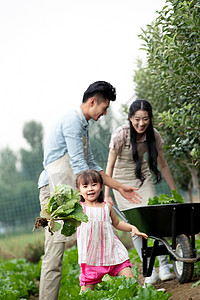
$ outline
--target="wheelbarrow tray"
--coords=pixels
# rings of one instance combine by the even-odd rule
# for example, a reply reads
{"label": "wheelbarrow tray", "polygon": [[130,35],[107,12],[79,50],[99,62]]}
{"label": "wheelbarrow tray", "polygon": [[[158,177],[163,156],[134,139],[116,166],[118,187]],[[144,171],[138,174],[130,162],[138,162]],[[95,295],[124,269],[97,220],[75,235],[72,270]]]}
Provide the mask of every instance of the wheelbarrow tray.
{"label": "wheelbarrow tray", "polygon": [[141,232],[145,232],[148,236],[163,237],[171,237],[175,234],[176,236],[180,234],[184,234],[188,236],[192,234],[196,234],[200,232],[200,203],[173,203],[175,204],[152,205],[143,207],[139,207],[130,209],[123,211],[123,212],[129,223],[136,226]]}

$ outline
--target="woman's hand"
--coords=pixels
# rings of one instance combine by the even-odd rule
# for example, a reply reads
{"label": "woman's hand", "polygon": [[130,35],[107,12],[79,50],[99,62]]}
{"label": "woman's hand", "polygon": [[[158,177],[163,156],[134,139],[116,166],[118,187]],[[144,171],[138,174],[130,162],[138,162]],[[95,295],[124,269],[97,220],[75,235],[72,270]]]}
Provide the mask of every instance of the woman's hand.
{"label": "woman's hand", "polygon": [[124,185],[122,184],[118,189],[118,190],[122,196],[128,200],[129,202],[133,203],[137,203],[137,204],[142,202],[143,201],[139,200],[143,198],[136,192],[135,191],[139,189],[133,187]]}

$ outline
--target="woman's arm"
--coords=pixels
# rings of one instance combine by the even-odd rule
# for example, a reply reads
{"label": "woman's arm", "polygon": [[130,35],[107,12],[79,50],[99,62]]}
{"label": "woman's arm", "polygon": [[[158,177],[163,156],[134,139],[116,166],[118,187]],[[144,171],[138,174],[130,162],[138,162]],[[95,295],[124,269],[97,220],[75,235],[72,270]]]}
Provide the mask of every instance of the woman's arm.
{"label": "woman's arm", "polygon": [[[106,174],[111,177],[113,176],[113,172],[115,164],[117,158],[117,154],[115,150],[110,149],[108,156],[108,158],[106,170]],[[112,205],[113,205],[113,201],[111,196],[110,195],[110,188],[109,186],[105,186],[105,202],[110,203]]]}
{"label": "woman's arm", "polygon": [[142,238],[143,237],[147,239],[148,236],[146,234],[139,231],[136,226],[129,224],[119,220],[114,211],[113,207],[108,203],[109,204],[107,204],[110,210],[110,216],[112,221],[112,225],[118,230],[128,232],[132,232],[132,236],[136,235],[135,234]]}
{"label": "woman's arm", "polygon": [[168,184],[171,190],[172,189],[176,189],[176,186],[174,181],[170,170],[166,160],[163,153],[162,149],[161,148],[158,152],[158,156],[157,158],[158,164],[160,168],[162,174]]}

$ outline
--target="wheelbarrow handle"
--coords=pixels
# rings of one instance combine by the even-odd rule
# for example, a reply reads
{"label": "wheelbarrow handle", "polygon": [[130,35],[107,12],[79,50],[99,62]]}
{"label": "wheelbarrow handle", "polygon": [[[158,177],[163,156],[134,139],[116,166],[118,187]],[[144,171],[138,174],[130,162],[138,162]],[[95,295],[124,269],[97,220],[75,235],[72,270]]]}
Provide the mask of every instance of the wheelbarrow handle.
{"label": "wheelbarrow handle", "polygon": [[192,258],[187,258],[181,257],[177,254],[175,250],[173,250],[169,243],[163,238],[153,237],[155,236],[149,236],[149,238],[153,238],[151,239],[157,240],[163,243],[164,245],[167,249],[170,254],[178,261],[184,262],[187,263],[194,263],[200,261],[200,257],[196,251],[196,257]]}
{"label": "wheelbarrow handle", "polygon": [[114,211],[120,216],[118,217],[122,217],[121,218],[124,222],[129,223],[125,216],[124,216],[123,212],[122,212],[115,206],[113,206]]}

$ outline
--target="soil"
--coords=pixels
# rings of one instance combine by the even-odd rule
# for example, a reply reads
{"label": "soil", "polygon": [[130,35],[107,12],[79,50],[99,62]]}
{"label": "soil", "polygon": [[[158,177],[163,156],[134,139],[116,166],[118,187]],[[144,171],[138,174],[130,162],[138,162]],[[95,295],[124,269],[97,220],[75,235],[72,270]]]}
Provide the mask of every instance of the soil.
{"label": "soil", "polygon": [[[197,286],[192,288],[192,286],[196,281],[200,280],[200,277],[196,278],[195,278],[190,282],[182,284],[179,283],[176,278],[172,280],[166,281],[162,281],[160,280],[153,286],[157,289],[159,289],[163,288],[172,295],[170,298],[170,300],[200,300],[200,285]],[[145,279],[142,274],[142,267],[138,268],[140,275],[139,274],[139,279],[143,285]]]}

